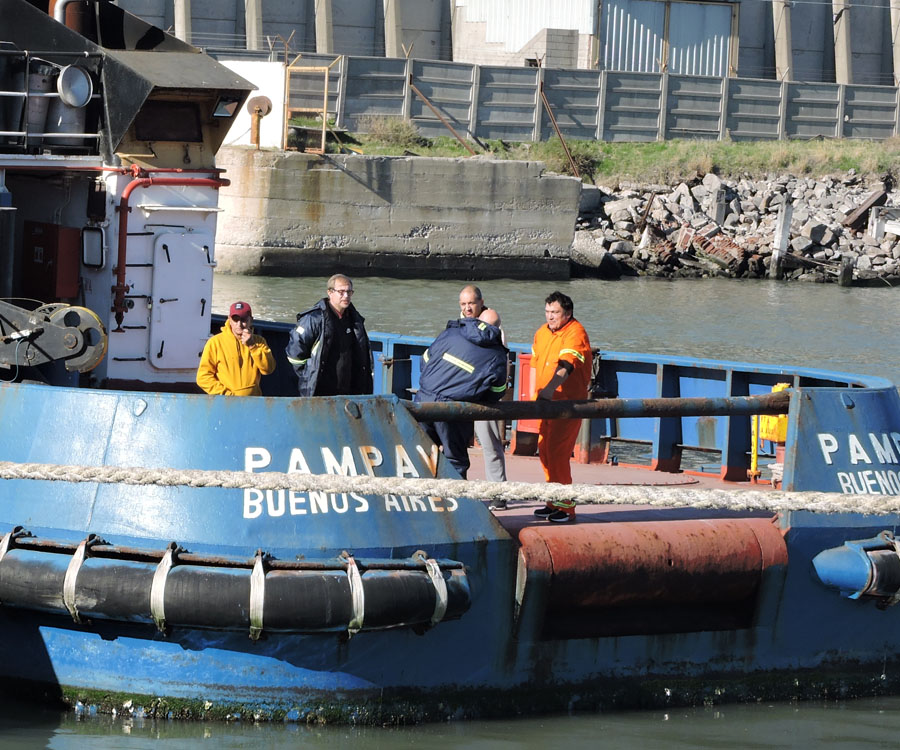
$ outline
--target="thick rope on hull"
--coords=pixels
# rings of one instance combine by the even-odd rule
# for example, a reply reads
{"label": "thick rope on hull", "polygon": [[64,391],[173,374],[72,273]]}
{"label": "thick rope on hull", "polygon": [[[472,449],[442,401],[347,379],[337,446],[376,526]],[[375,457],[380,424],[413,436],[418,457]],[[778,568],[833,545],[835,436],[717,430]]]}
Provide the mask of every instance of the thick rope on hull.
{"label": "thick rope on hull", "polygon": [[488,500],[529,501],[543,502],[573,499],[580,503],[611,505],[639,505],[657,507],[779,512],[806,511],[821,513],[854,513],[877,515],[900,513],[900,497],[888,495],[856,495],[810,491],[794,492],[631,486],[471,481],[452,479],[325,475],[294,473],[159,469],[128,467],[62,465],[0,462],[0,479],[30,480],[139,485],[207,487],[271,490],[285,489],[299,492],[352,493],[363,495],[382,495],[389,494],[424,497],[465,497]]}

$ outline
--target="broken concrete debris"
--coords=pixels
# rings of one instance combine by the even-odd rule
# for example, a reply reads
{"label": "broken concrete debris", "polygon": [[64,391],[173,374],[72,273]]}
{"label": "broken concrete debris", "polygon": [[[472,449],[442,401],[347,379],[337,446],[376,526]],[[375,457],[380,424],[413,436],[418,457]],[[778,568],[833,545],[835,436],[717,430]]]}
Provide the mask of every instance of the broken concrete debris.
{"label": "broken concrete debris", "polygon": [[[670,278],[716,276],[743,278],[773,277],[821,282],[856,283],[900,283],[900,235],[892,232],[900,227],[900,195],[894,194],[891,178],[867,182],[852,170],[844,175],[816,179],[786,175],[757,179],[724,179],[712,173],[672,186],[621,184],[615,189],[600,186],[601,197],[579,216],[572,253],[573,274],[613,278],[638,275]],[[779,249],[777,225],[780,212],[790,224]]]}

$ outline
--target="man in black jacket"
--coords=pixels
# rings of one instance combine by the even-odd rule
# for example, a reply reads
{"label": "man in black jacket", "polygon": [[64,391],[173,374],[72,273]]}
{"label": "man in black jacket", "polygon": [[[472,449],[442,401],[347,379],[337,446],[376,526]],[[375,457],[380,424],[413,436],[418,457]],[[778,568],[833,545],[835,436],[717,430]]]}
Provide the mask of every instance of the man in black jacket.
{"label": "man in black jacket", "polygon": [[[507,381],[507,348],[503,345],[499,323],[499,317],[494,310],[486,308],[479,318],[461,318],[449,321],[446,328],[427,349],[424,355],[418,390],[415,396],[416,402],[449,401],[493,402],[501,399],[506,389]],[[465,480],[469,468],[468,447],[473,435],[473,422],[435,422],[422,425],[431,439],[443,446],[444,455]]]}
{"label": "man in black jacket", "polygon": [[300,396],[361,395],[373,393],[373,358],[363,318],[352,304],[353,286],[351,279],[341,274],[335,274],[327,281],[327,296],[312,308],[297,315],[297,327],[292,330],[286,354],[298,377],[298,391]]}

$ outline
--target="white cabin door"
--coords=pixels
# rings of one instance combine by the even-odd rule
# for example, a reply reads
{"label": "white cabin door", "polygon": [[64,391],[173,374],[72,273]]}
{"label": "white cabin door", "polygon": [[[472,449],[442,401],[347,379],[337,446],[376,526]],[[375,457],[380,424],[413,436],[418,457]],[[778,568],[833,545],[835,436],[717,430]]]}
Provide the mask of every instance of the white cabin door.
{"label": "white cabin door", "polygon": [[181,369],[196,368],[204,345],[210,334],[211,300],[207,298],[212,287],[214,237],[204,232],[159,234],[155,240],[153,251],[153,274],[150,316],[150,340],[149,361],[156,369]]}

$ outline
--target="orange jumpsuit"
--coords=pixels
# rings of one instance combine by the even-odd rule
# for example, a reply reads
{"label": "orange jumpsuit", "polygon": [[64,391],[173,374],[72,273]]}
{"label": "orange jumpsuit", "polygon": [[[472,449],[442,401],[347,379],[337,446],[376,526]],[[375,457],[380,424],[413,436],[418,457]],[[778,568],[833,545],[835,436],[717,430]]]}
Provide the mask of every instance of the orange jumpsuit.
{"label": "orange jumpsuit", "polygon": [[[534,370],[535,395],[552,380],[562,362],[570,363],[572,369],[565,381],[554,391],[553,400],[578,400],[587,398],[592,369],[592,354],[588,336],[584,328],[575,318],[571,318],[566,324],[553,333],[546,324],[537,331],[533,343],[531,365]],[[572,483],[570,460],[581,423],[579,419],[540,420],[538,444],[539,456],[547,481],[568,484]],[[570,510],[574,508],[574,501],[564,502],[559,501],[552,504],[561,509]]]}

